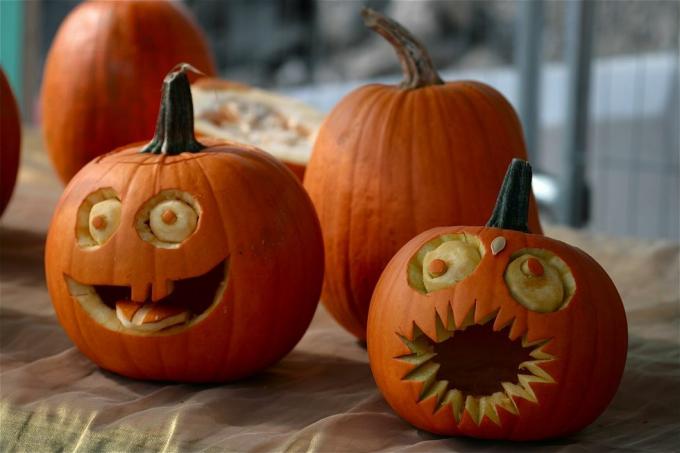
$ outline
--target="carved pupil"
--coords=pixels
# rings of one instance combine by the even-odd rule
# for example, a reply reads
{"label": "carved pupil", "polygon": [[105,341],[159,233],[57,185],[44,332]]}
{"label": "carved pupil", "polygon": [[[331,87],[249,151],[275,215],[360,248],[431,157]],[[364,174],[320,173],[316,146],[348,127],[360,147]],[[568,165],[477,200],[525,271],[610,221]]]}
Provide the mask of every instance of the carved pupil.
{"label": "carved pupil", "polygon": [[429,265],[429,272],[433,277],[437,277],[443,275],[449,269],[447,264],[444,260],[438,259],[434,259],[436,260],[431,261]]}
{"label": "carved pupil", "polygon": [[100,215],[96,216],[92,219],[92,225],[95,229],[100,230],[104,229],[107,225],[107,221],[105,217],[106,216]]}
{"label": "carved pupil", "polygon": [[530,257],[523,263],[522,268],[523,273],[528,276],[539,277],[544,274],[544,268],[540,261],[536,258]]}
{"label": "carved pupil", "polygon": [[170,210],[171,209],[166,209],[161,215],[161,217],[162,221],[166,224],[171,225],[175,223],[177,219],[177,216],[174,211]]}

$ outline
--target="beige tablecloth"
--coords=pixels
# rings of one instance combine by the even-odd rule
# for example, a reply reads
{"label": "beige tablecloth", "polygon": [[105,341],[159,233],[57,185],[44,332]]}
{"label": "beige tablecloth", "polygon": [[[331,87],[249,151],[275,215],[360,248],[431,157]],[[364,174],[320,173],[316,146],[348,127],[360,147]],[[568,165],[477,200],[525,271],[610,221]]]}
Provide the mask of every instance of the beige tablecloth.
{"label": "beige tablecloth", "polygon": [[[44,239],[51,213],[61,190],[52,173],[34,130],[27,134],[19,183],[13,200],[0,225],[1,262],[0,311],[0,451],[212,451],[311,451],[328,452],[355,451],[515,451],[520,444],[443,438],[419,431],[397,417],[383,400],[372,380],[365,350],[320,308],[307,334],[293,351],[276,365],[254,377],[226,385],[167,385],[134,381],[101,370],[76,350],[56,321],[45,286],[42,260]],[[630,345],[627,366],[619,391],[609,409],[590,427],[572,437],[520,446],[541,451],[680,450],[680,292],[679,249],[677,244],[604,238],[552,227],[547,233],[588,250],[610,273],[624,298],[630,329]]]}

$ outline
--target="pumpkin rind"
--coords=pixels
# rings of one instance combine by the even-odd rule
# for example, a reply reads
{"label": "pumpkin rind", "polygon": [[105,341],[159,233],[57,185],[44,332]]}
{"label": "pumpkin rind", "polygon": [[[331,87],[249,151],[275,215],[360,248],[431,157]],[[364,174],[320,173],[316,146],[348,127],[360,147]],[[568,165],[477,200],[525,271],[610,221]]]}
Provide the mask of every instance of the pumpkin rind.
{"label": "pumpkin rind", "polygon": [[2,68],[0,68],[0,159],[1,163],[0,172],[0,214],[1,216],[8,204],[14,189],[20,160],[21,130],[20,114],[17,103],[10,85]]}
{"label": "pumpkin rind", "polygon": [[[373,84],[359,88],[343,98],[327,117],[320,129],[307,170],[304,184],[316,207],[323,230],[326,255],[326,273],[321,301],[340,324],[360,339],[365,339],[367,315],[372,292],[380,274],[391,257],[413,236],[436,225],[457,224],[484,224],[496,200],[497,189],[512,158],[526,158],[521,126],[514,110],[501,94],[489,86],[472,81],[420,85],[412,89]],[[529,215],[531,231],[542,232],[533,198]]]}
{"label": "pumpkin rind", "polygon": [[124,145],[146,139],[153,135],[160,98],[159,85],[168,71],[179,61],[187,61],[208,75],[216,74],[215,65],[205,38],[187,9],[179,3],[164,0],[160,1],[123,0],[119,1],[87,1],[76,7],[60,26],[46,59],[41,96],[42,124],[47,149],[59,177],[65,183],[91,159]]}

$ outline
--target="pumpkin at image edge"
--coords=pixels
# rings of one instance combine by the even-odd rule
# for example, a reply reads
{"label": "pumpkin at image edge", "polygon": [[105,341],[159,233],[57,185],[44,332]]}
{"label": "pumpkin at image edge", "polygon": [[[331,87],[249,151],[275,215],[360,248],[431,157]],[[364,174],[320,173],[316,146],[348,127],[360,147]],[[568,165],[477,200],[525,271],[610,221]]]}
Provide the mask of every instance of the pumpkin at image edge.
{"label": "pumpkin at image edge", "polygon": [[217,382],[243,378],[276,362],[292,349],[308,327],[317,306],[323,275],[323,247],[320,228],[312,205],[300,182],[285,166],[266,153],[245,145],[206,139],[195,141],[189,83],[185,65],[166,76],[156,134],[151,143],[128,145],[93,160],[75,175],[64,191],[55,211],[46,242],[45,269],[49,292],[60,323],[77,347],[99,366],[123,375],[142,379],[194,382]]}
{"label": "pumpkin at image edge", "polygon": [[159,86],[168,71],[179,61],[186,61],[208,75],[216,75],[215,63],[205,37],[189,11],[180,3],[166,0],[154,1],[131,0],[111,1],[88,0],[77,6],[61,24],[53,41],[46,59],[41,92],[41,114],[44,139],[52,163],[61,181],[67,183],[77,171],[93,158],[120,146],[146,139],[153,134],[160,95]]}
{"label": "pumpkin at image edge", "polygon": [[513,440],[531,440],[568,435],[592,423],[609,405],[621,381],[627,355],[627,321],[620,295],[604,269],[584,251],[560,241],[528,232],[526,223],[531,171],[527,162],[515,160],[509,169],[491,219],[485,226],[457,226],[433,228],[412,239],[393,257],[378,282],[371,303],[368,325],[368,352],[372,372],[381,393],[397,414],[417,427],[437,434]]}
{"label": "pumpkin at image edge", "polygon": [[[373,84],[360,87],[346,96],[335,106],[320,128],[303,183],[315,205],[323,229],[326,257],[326,273],[321,301],[337,321],[359,339],[365,339],[369,303],[375,285],[384,267],[397,250],[416,234],[438,225],[483,223],[495,203],[496,191],[512,158],[526,158],[521,126],[513,108],[501,94],[487,85],[472,81],[443,82],[435,70],[425,48],[401,25],[371,10],[364,10],[365,23],[391,43],[400,58],[405,77],[400,86]],[[529,223],[533,232],[542,233],[535,204],[532,197]]]}
{"label": "pumpkin at image edge", "polygon": [[21,136],[21,128],[20,115],[16,99],[4,71],[0,67],[0,159],[1,163],[0,170],[0,214],[1,216],[8,204],[14,189],[20,160]]}

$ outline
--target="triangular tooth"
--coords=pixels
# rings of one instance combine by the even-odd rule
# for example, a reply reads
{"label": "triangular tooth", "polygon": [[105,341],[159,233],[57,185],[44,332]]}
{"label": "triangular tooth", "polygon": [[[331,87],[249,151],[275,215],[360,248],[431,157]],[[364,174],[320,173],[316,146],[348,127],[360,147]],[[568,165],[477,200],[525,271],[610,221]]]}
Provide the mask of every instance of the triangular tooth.
{"label": "triangular tooth", "polygon": [[447,329],[452,332],[456,330],[455,321],[453,313],[453,310],[450,303],[448,304],[447,305]]}
{"label": "triangular tooth", "polygon": [[494,322],[493,330],[497,332],[503,330],[507,327],[513,322],[515,318],[512,314],[510,310],[505,309],[501,308],[498,312],[496,318]]}
{"label": "triangular tooth", "polygon": [[528,340],[528,335],[526,332],[523,336],[522,334],[521,342],[523,347],[526,348],[537,347],[541,347],[545,345],[549,342],[550,342],[550,339],[541,339],[530,342]]}
{"label": "triangular tooth", "polygon": [[547,343],[541,345],[530,352],[530,356],[535,359],[540,360],[552,360],[555,358],[553,355],[543,351],[543,349],[547,344]]}
{"label": "triangular tooth", "polygon": [[461,391],[457,389],[453,389],[448,391],[443,401],[442,402],[442,406],[449,404],[451,405],[454,417],[457,423],[459,423],[461,419],[464,404],[464,400],[463,395]]}
{"label": "triangular tooth", "polygon": [[411,354],[395,357],[395,359],[402,361],[417,367],[430,360],[436,357],[437,353],[428,353],[426,354]]}
{"label": "triangular tooth", "polygon": [[450,338],[454,334],[446,328],[443,323],[438,313],[435,316],[435,324],[436,328],[437,342],[440,343]]}
{"label": "triangular tooth", "polygon": [[537,398],[530,384],[536,382],[541,383],[545,383],[542,379],[536,376],[531,375],[527,375],[519,374],[518,378],[521,385],[528,393],[530,393],[531,397],[530,401],[537,402]]}
{"label": "triangular tooth", "polygon": [[519,367],[520,369],[524,369],[532,373],[535,377],[539,378],[541,382],[548,383],[553,383],[555,382],[551,375],[544,370],[539,364],[548,361],[527,361],[520,364]]}
{"label": "triangular tooth", "polygon": [[402,379],[408,381],[416,381],[424,383],[423,392],[427,391],[426,390],[434,380],[437,372],[441,365],[434,362],[430,361],[418,367],[413,370],[404,376]]}
{"label": "triangular tooth", "polygon": [[[434,382],[425,392],[423,392],[420,397],[420,401],[425,400],[433,396],[436,396],[436,401],[438,405],[445,393],[448,386],[448,381],[444,380]],[[437,405],[436,408],[440,408]]]}
{"label": "triangular tooth", "polygon": [[433,346],[424,335],[419,335],[412,340],[410,340],[406,337],[402,335],[398,334],[401,340],[409,349],[412,352],[419,355],[431,353],[433,352]]}
{"label": "triangular tooth", "polygon": [[474,422],[478,425],[480,424],[479,401],[477,398],[471,395],[467,395],[465,402],[465,409],[468,413]]}
{"label": "triangular tooth", "polygon": [[514,396],[520,397],[529,401],[536,402],[535,394],[534,396],[532,391],[531,393],[527,392],[521,385],[519,385],[507,382],[502,382],[501,384],[508,396],[512,398]]}
{"label": "triangular tooth", "polygon": [[499,391],[494,393],[491,397],[496,405],[501,407],[505,409],[509,412],[514,414],[518,414],[518,410],[513,400],[504,392]]}
{"label": "triangular tooth", "polygon": [[457,330],[464,330],[471,325],[475,324],[474,319],[475,312],[476,306],[476,301],[471,307],[463,321]]}
{"label": "triangular tooth", "polygon": [[493,396],[484,396],[479,398],[479,419],[478,424],[480,424],[485,415],[487,417],[496,424],[500,426],[500,419],[498,414],[496,410],[496,407]]}
{"label": "triangular tooth", "polygon": [[496,309],[493,311],[478,322],[477,324],[482,325],[484,325],[493,320],[497,317],[499,310],[500,309]]}

